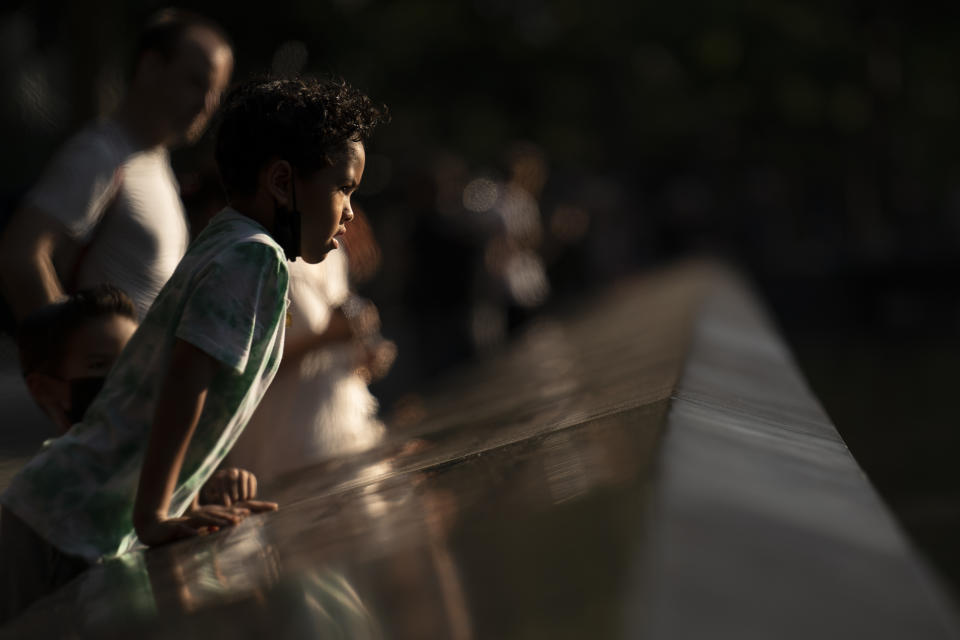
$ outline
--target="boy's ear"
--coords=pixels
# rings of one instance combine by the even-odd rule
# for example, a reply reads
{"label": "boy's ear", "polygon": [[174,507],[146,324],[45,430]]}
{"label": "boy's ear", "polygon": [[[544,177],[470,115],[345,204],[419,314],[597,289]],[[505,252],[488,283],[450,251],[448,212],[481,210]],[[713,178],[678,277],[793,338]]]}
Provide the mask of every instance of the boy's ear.
{"label": "boy's ear", "polygon": [[291,206],[291,197],[293,174],[293,168],[287,160],[279,159],[274,159],[270,161],[265,170],[266,189],[279,206],[287,207]]}

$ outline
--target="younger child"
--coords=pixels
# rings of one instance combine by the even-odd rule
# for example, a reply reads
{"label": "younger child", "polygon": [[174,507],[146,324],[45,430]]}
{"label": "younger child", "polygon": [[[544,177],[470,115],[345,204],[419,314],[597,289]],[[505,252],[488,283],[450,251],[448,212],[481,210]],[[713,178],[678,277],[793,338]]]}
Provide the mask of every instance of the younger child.
{"label": "younger child", "polygon": [[67,432],[71,426],[81,420],[86,409],[102,386],[106,375],[137,328],[136,312],[133,301],[121,290],[110,285],[100,285],[90,289],[83,290],[61,302],[42,307],[28,316],[19,328],[17,340],[21,370],[26,386],[37,405],[56,424],[58,436]]}
{"label": "younger child", "polygon": [[[52,442],[17,475],[1,498],[4,509],[0,541],[6,558],[8,544],[23,549],[15,569],[0,568],[6,592],[0,595],[5,605],[19,609],[70,577],[62,567],[117,556],[140,542],[151,546],[198,534],[203,527],[232,525],[251,513],[248,509],[203,506],[184,515],[199,489],[233,445],[277,370],[283,345],[288,277],[286,260],[299,256],[312,264],[321,261],[353,216],[349,199],[361,180],[364,164],[364,141],[383,116],[367,97],[342,83],[289,80],[248,82],[234,90],[225,102],[216,150],[218,166],[231,206],[215,216],[194,242],[109,373],[103,387],[78,424]],[[6,527],[9,513],[13,513],[16,533],[8,541]],[[33,589],[39,575],[46,589]]]}

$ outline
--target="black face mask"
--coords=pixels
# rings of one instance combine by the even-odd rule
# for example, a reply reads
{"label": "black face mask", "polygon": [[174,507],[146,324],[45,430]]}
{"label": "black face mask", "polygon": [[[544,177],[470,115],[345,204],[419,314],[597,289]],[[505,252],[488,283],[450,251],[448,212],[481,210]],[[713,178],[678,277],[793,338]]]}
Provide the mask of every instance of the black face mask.
{"label": "black face mask", "polygon": [[293,261],[300,256],[301,248],[301,215],[296,205],[295,187],[291,182],[292,196],[292,209],[276,205],[273,234],[273,238],[283,250],[288,260]]}
{"label": "black face mask", "polygon": [[67,413],[67,417],[72,425],[81,421],[87,409],[102,388],[105,380],[105,376],[98,377],[88,377],[69,380],[71,408]]}

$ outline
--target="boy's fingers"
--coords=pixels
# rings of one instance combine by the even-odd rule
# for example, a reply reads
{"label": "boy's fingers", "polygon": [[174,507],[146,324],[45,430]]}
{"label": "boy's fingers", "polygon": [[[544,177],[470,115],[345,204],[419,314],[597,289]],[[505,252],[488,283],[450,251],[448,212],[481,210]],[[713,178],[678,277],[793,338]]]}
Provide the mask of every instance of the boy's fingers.
{"label": "boy's fingers", "polygon": [[245,499],[248,500],[255,498],[257,494],[257,481],[255,475],[250,472],[247,476],[247,489]]}
{"label": "boy's fingers", "polygon": [[205,513],[191,516],[189,522],[189,526],[195,529],[204,526],[229,526],[240,520],[226,515],[221,516]]}
{"label": "boy's fingers", "polygon": [[225,517],[229,518],[232,524],[237,524],[250,515],[251,511],[243,506],[238,506],[238,503],[235,503],[234,506],[229,509],[229,513]]}
{"label": "boy's fingers", "polygon": [[190,521],[190,527],[195,530],[201,529],[207,527],[226,527],[235,524],[233,521],[227,519],[215,518],[198,518]]}
{"label": "boy's fingers", "polygon": [[228,474],[229,478],[227,495],[229,495],[234,503],[242,499],[241,493],[244,474],[238,468],[230,468]]}
{"label": "boy's fingers", "polygon": [[250,513],[258,513],[278,510],[278,504],[274,502],[253,500],[248,500],[241,503],[243,507],[249,510]]}

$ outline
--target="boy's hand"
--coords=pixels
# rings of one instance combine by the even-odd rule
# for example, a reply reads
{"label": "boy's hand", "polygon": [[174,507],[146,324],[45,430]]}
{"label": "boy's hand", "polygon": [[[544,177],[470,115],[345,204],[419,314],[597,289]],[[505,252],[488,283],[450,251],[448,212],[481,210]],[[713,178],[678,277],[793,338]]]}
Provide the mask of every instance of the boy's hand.
{"label": "boy's hand", "polygon": [[[252,514],[274,511],[278,509],[277,503],[265,501],[246,500],[236,503],[232,506],[210,505],[200,505],[192,507],[184,516],[193,517],[199,516],[200,521],[206,518],[220,518],[231,521],[230,524],[236,524]],[[208,524],[200,527],[197,531],[200,535],[204,535],[215,532],[226,525]]]}
{"label": "boy's hand", "polygon": [[236,468],[227,468],[216,471],[203,486],[200,492],[200,503],[210,505],[223,505],[228,507],[242,501],[252,500],[257,494],[257,481],[255,475],[247,470]]}
{"label": "boy's hand", "polygon": [[182,539],[199,535],[206,531],[214,530],[235,524],[241,521],[251,512],[247,509],[234,507],[206,506],[201,506],[180,517],[165,519],[158,519],[152,522],[144,523],[137,527],[138,538],[145,544],[152,547]]}
{"label": "boy's hand", "polygon": [[232,506],[210,505],[201,505],[187,511],[183,517],[196,518],[202,520],[206,518],[220,519],[228,521],[226,525],[214,524],[202,525],[206,527],[214,527],[227,526],[238,523],[252,514],[274,511],[278,509],[277,503],[265,501],[248,500],[236,503]]}
{"label": "boy's hand", "polygon": [[277,511],[277,503],[262,501],[245,501],[230,507],[217,505],[202,505],[187,512],[184,516],[147,523],[138,527],[138,538],[145,544],[152,547],[175,541],[180,539],[202,535],[219,530],[221,528],[237,524],[253,513]]}

